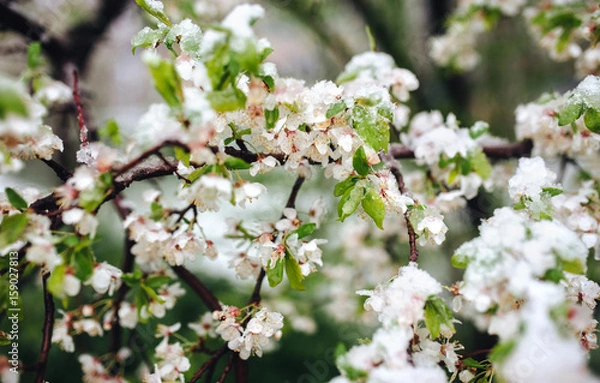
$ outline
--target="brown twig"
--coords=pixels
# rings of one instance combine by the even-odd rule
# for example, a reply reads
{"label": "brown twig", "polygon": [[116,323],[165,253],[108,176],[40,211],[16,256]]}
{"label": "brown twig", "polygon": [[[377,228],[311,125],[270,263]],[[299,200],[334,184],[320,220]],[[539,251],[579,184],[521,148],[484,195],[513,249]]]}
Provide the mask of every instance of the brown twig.
{"label": "brown twig", "polygon": [[218,300],[213,294],[196,276],[183,266],[172,266],[172,268],[177,275],[192,288],[192,289],[202,300],[211,311],[221,310],[221,305]]}
{"label": "brown twig", "polygon": [[77,111],[77,117],[79,126],[81,146],[85,148],[88,144],[88,130],[86,126],[83,113],[83,109],[80,96],[79,85],[79,78],[77,70],[73,70],[73,95]]}
{"label": "brown twig", "polygon": [[193,383],[197,382],[200,378],[212,365],[217,363],[217,361],[228,351],[227,344],[218,349],[215,353],[211,358],[204,363],[201,367],[193,376],[188,383]]}
{"label": "brown twig", "polygon": [[42,331],[42,341],[40,357],[36,365],[37,373],[35,383],[44,383],[45,379],[45,375],[51,343],[54,323],[54,318],[55,308],[53,298],[47,287],[47,281],[51,273],[45,273],[42,277],[45,310],[44,323]]}

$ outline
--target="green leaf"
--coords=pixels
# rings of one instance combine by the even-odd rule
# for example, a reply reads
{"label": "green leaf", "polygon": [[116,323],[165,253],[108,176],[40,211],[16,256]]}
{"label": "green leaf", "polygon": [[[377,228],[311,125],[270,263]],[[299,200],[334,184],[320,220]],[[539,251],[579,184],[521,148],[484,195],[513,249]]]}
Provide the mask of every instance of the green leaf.
{"label": "green leaf", "polygon": [[584,110],[584,104],[580,97],[570,97],[558,115],[558,125],[561,126],[569,125],[575,121],[583,114]]}
{"label": "green leaf", "polygon": [[162,220],[165,215],[165,212],[163,206],[159,203],[155,201],[154,200],[151,204],[151,213],[149,217],[152,220],[157,222]]}
{"label": "green leaf", "polygon": [[175,158],[183,163],[186,167],[190,167],[190,163],[191,153],[183,148],[176,146],[174,149]]}
{"label": "green leaf", "polygon": [[454,332],[454,326],[452,322],[453,318],[451,311],[441,298],[434,296],[430,296],[427,300],[425,306],[425,324],[433,338],[437,338],[440,334],[441,325],[445,325]]}
{"label": "green leaf", "polygon": [[27,60],[28,68],[33,71],[45,63],[42,56],[42,48],[40,42],[34,41],[29,44],[27,48]]}
{"label": "green leaf", "polygon": [[341,181],[335,185],[334,190],[334,195],[335,197],[339,197],[343,195],[348,189],[352,188],[356,184],[359,179],[358,177],[354,176],[350,176],[345,180]]}
{"label": "green leaf", "polygon": [[595,133],[600,133],[600,112],[596,109],[592,108],[588,108],[584,116],[584,122],[587,128],[591,131]]}
{"label": "green leaf", "polygon": [[0,119],[4,119],[8,114],[13,113],[20,116],[27,117],[28,115],[28,108],[17,89],[14,88],[5,84],[0,84]]}
{"label": "green leaf", "polygon": [[313,233],[317,226],[316,223],[307,223],[302,225],[295,230],[290,233],[290,235],[294,233],[298,235],[298,239],[300,239],[305,237]]}
{"label": "green leaf", "polygon": [[224,90],[213,91],[208,93],[207,97],[213,108],[216,112],[224,112],[233,111],[245,108],[246,102],[246,97],[243,92],[236,88],[228,88]]}
{"label": "green leaf", "polygon": [[586,265],[582,263],[580,259],[575,258],[575,259],[566,260],[563,258],[561,258],[563,263],[563,267],[564,271],[574,274],[578,274],[581,275],[585,274],[586,266]]}
{"label": "green leaf", "polygon": [[144,282],[145,285],[153,289],[157,289],[160,288],[171,281],[172,278],[168,276],[164,275],[157,275],[159,276],[155,276],[147,278]]}
{"label": "green leaf", "polygon": [[66,265],[60,265],[55,267],[47,281],[47,288],[50,293],[55,296],[60,298],[64,297],[63,283],[66,270]]}
{"label": "green leaf", "polygon": [[462,361],[465,365],[466,366],[470,368],[482,369],[486,369],[486,366],[472,358],[466,358],[462,359]]}
{"label": "green leaf", "polygon": [[284,260],[280,258],[272,269],[270,266],[270,261],[266,271],[269,284],[271,287],[275,287],[281,283],[283,279],[284,267]]}
{"label": "green leaf", "polygon": [[361,138],[376,151],[382,150],[387,151],[390,137],[389,127],[385,119],[378,114],[376,112],[373,108],[366,108],[356,104],[353,109],[353,127]]}
{"label": "green leaf", "polygon": [[153,29],[146,27],[140,31],[133,37],[131,41],[132,47],[132,54],[134,54],[137,48],[155,48],[159,43],[166,35],[169,30],[167,27],[160,27],[156,29]]}
{"label": "green leaf", "polygon": [[488,132],[489,128],[489,124],[485,122],[481,121],[477,121],[469,130],[469,135],[472,139],[476,139]]}
{"label": "green leaf", "polygon": [[225,166],[229,169],[232,170],[243,170],[248,169],[252,167],[252,165],[248,163],[244,160],[240,158],[234,157],[227,157],[224,161]]}
{"label": "green leaf", "polygon": [[285,264],[286,273],[291,287],[296,290],[304,290],[304,287],[302,281],[304,277],[302,274],[300,267],[295,257],[286,249]]}
{"label": "green leaf", "polygon": [[17,241],[21,235],[24,231],[27,225],[27,215],[23,213],[11,215],[9,216],[5,216],[0,224],[0,248],[3,248]]}
{"label": "green leaf", "polygon": [[154,83],[156,89],[168,105],[172,108],[180,108],[182,104],[183,94],[180,78],[173,63],[162,59],[151,59],[147,61]]}
{"label": "green leaf", "polygon": [[143,272],[139,269],[135,269],[133,272],[129,273],[122,274],[121,279],[124,283],[126,283],[129,287],[133,287],[139,283],[143,276]]}
{"label": "green leaf", "polygon": [[94,254],[89,246],[79,251],[75,252],[71,260],[71,264],[75,270],[75,276],[82,281],[86,281],[92,276],[94,268],[95,260]]}
{"label": "green leaf", "polygon": [[150,301],[158,302],[157,303],[161,304],[165,302],[163,298],[159,297],[154,289],[148,286],[144,283],[139,284],[141,288],[145,293]]}
{"label": "green leaf", "polygon": [[269,75],[262,77],[263,82],[266,84],[270,92],[271,91],[275,88],[275,81],[273,77]]}
{"label": "green leaf", "polygon": [[28,208],[28,204],[27,203],[14,189],[10,188],[6,188],[5,193],[7,197],[10,204],[17,209],[22,211],[27,209]]}
{"label": "green leaf", "polygon": [[335,103],[331,106],[329,108],[326,112],[326,118],[329,119],[335,116],[346,109],[347,107],[344,101],[343,100]]}
{"label": "green leaf", "polygon": [[468,266],[469,262],[469,257],[463,254],[459,253],[456,253],[452,255],[451,260],[451,265],[456,268],[460,269],[464,269]]}
{"label": "green leaf", "polygon": [[123,141],[120,131],[119,125],[117,123],[114,119],[110,119],[106,121],[103,127],[98,130],[98,132],[101,138],[104,138],[109,140],[116,145],[121,145]]}
{"label": "green leaf", "polygon": [[563,190],[559,188],[553,187],[544,187],[543,186],[542,191],[547,193],[552,197],[559,195],[563,193]]}
{"label": "green leaf", "polygon": [[148,13],[156,18],[163,23],[172,28],[172,24],[168,18],[162,11],[162,10],[156,7],[149,4],[148,4],[146,0],[135,0],[137,5],[139,6]]}
{"label": "green leaf", "polygon": [[561,282],[561,281],[565,279],[565,275],[561,267],[555,267],[557,268],[553,268],[546,271],[543,277],[544,280],[553,282],[557,284]]}
{"label": "green leaf", "polygon": [[500,363],[508,357],[515,347],[516,347],[517,343],[515,339],[511,339],[497,344],[491,351],[489,355],[489,359],[496,363]]}
{"label": "green leaf", "polygon": [[334,353],[334,360],[337,364],[338,357],[339,358],[343,356],[347,353],[347,349],[343,342],[339,342],[336,347]]}
{"label": "green leaf", "polygon": [[362,176],[366,176],[369,172],[370,168],[363,145],[355,151],[353,158],[353,167],[357,173]]}
{"label": "green leaf", "polygon": [[365,188],[365,194],[362,200],[362,206],[365,211],[373,220],[379,229],[383,229],[383,223],[385,215],[385,205],[383,200],[373,185],[374,184],[369,183]]}
{"label": "green leaf", "polygon": [[355,185],[355,186],[346,190],[346,191],[340,200],[337,208],[339,220],[342,221],[349,216],[354,213],[360,204],[364,194],[364,187],[361,185]]}
{"label": "green leaf", "polygon": [[280,108],[276,107],[272,110],[270,110],[264,109],[264,113],[266,126],[266,130],[270,130],[274,128],[277,121],[278,121],[279,117],[279,109]]}
{"label": "green leaf", "polygon": [[470,164],[475,173],[479,175],[482,179],[486,180],[490,176],[492,171],[492,167],[489,161],[483,151],[479,150],[472,156],[470,160]]}

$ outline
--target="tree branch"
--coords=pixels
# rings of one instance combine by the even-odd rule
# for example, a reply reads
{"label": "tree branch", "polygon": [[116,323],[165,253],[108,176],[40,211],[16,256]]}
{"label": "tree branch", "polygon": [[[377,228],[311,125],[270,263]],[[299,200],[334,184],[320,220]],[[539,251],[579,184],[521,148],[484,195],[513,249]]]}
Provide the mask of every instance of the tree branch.
{"label": "tree branch", "polygon": [[225,345],[215,352],[215,353],[209,360],[204,363],[201,367],[193,376],[188,383],[194,383],[198,381],[203,374],[223,356],[228,350],[227,345]]}
{"label": "tree branch", "polygon": [[47,281],[51,273],[47,273],[42,276],[42,278],[45,310],[44,323],[42,331],[42,341],[40,357],[36,365],[37,373],[35,383],[44,383],[45,372],[46,370],[51,343],[54,323],[54,318],[55,308],[53,298],[47,287]]}
{"label": "tree branch", "polygon": [[221,305],[216,297],[212,293],[200,280],[200,279],[183,266],[172,266],[172,268],[177,275],[189,285],[192,289],[202,300],[211,311],[221,310]]}
{"label": "tree branch", "polygon": [[49,167],[51,168],[61,181],[66,182],[68,179],[72,177],[72,173],[69,171],[67,169],[57,162],[51,159],[52,160],[39,159],[43,162]]}

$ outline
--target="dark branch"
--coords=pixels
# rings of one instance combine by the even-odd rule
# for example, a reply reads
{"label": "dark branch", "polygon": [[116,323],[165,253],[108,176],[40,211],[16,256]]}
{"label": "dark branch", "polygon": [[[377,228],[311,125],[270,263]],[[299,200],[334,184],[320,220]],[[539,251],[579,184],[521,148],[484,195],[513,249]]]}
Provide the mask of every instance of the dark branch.
{"label": "dark branch", "polygon": [[54,171],[55,174],[64,182],[65,182],[70,178],[72,177],[72,173],[70,172],[60,164],[57,162],[51,159],[52,160],[39,159],[43,162]]}
{"label": "dark branch", "polygon": [[51,343],[54,323],[54,318],[55,308],[53,298],[47,287],[47,281],[51,273],[47,273],[42,276],[42,278],[45,310],[44,323],[42,331],[42,341],[40,357],[36,365],[37,371],[37,375],[35,381],[37,383],[44,383],[45,372],[46,370]]}
{"label": "dark branch", "polygon": [[176,274],[192,288],[192,289],[202,300],[211,311],[221,310],[221,305],[216,297],[212,293],[196,276],[183,266],[172,266],[172,268]]}
{"label": "dark branch", "polygon": [[201,368],[197,371],[196,372],[190,380],[189,383],[193,383],[197,382],[204,373],[213,365],[217,363],[217,362],[225,353],[228,350],[227,345],[224,345],[207,361],[203,364]]}

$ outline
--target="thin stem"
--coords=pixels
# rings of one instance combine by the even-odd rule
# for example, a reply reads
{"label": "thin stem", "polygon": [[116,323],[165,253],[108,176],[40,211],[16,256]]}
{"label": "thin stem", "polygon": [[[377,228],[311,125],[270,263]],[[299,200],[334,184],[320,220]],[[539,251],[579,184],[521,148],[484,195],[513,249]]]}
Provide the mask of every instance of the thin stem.
{"label": "thin stem", "polygon": [[172,266],[172,268],[177,275],[189,285],[192,289],[202,300],[211,311],[221,310],[221,305],[218,300],[213,294],[200,280],[200,279],[183,266]]}
{"label": "thin stem", "polygon": [[45,379],[44,380],[48,359],[49,353],[51,346],[51,340],[53,331],[55,308],[53,298],[47,287],[47,281],[51,273],[45,273],[42,277],[45,310],[44,323],[42,331],[42,342],[41,351],[38,363],[36,364],[37,372],[35,383],[44,383]]}
{"label": "thin stem", "polygon": [[215,353],[211,358],[204,363],[198,371],[194,374],[189,383],[194,383],[198,381],[202,375],[214,365],[228,350],[227,345],[225,345],[218,349]]}

